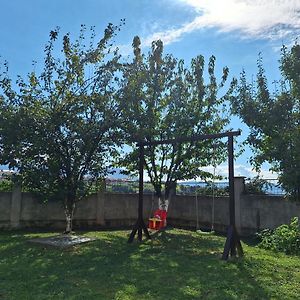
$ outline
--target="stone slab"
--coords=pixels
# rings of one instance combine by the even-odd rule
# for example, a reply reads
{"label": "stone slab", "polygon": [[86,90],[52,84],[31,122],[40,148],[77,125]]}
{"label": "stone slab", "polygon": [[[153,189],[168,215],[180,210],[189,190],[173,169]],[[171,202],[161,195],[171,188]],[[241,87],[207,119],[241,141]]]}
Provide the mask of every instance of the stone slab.
{"label": "stone slab", "polygon": [[42,245],[49,246],[57,248],[64,249],[78,245],[96,240],[95,238],[91,238],[82,236],[70,235],[59,235],[55,236],[42,238],[37,238],[28,240],[28,242]]}

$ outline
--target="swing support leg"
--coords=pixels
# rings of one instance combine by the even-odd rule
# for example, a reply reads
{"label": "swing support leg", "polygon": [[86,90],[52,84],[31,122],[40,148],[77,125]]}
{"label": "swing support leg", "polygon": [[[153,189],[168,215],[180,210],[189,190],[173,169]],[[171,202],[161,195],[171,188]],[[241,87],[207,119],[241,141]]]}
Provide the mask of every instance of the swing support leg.
{"label": "swing support leg", "polygon": [[230,254],[232,258],[237,255],[242,258],[243,254],[243,251],[239,236],[235,224],[235,205],[234,182],[234,167],[233,144],[233,136],[228,136],[228,153],[229,175],[229,206],[230,224],[228,228],[227,234],[227,238],[226,240],[222,257],[223,260],[227,260]]}
{"label": "swing support leg", "polygon": [[138,219],[136,223],[133,228],[128,240],[128,243],[132,243],[137,232],[138,234],[138,240],[141,241],[142,241],[142,232],[144,232],[145,236],[149,239],[151,239],[151,237],[147,228],[143,220],[144,219]]}
{"label": "swing support leg", "polygon": [[233,257],[237,255],[240,257],[241,257],[244,255],[239,236],[236,230],[233,226],[229,226],[227,234],[227,237],[222,256],[222,260],[228,260],[229,255],[229,253],[231,257]]}

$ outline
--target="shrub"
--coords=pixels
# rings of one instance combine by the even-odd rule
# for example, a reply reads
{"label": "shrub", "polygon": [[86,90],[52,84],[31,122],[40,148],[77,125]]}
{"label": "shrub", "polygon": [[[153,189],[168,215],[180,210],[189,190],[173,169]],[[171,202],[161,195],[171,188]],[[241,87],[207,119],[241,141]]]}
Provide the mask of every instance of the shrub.
{"label": "shrub", "polygon": [[273,230],[267,229],[258,234],[261,240],[259,246],[265,249],[269,249],[271,250],[283,252],[287,254],[291,254],[300,255],[300,233],[299,218],[297,217],[293,217],[289,225],[284,224],[280,226]]}
{"label": "shrub", "polygon": [[12,180],[8,179],[4,179],[0,180],[0,192],[11,192],[13,187],[13,184]]}

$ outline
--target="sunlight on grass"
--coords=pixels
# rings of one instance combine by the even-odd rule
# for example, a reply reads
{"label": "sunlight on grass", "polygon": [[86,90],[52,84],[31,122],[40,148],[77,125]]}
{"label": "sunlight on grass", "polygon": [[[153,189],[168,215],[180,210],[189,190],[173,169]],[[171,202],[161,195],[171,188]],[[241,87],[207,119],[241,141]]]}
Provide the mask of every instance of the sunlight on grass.
{"label": "sunlight on grass", "polygon": [[300,293],[300,262],[299,257],[288,256],[260,249],[247,243],[243,243],[245,254],[244,259],[233,259],[228,262],[220,260],[225,238],[220,236],[203,236],[191,231],[173,229],[158,234],[154,239],[140,243],[136,241],[132,244],[127,243],[129,231],[78,232],[84,236],[95,237],[96,241],[80,245],[67,250],[54,249],[31,244],[26,241],[36,237],[52,236],[58,233],[36,233],[4,232],[0,233],[0,299],[126,299],[179,299],[296,299]]}

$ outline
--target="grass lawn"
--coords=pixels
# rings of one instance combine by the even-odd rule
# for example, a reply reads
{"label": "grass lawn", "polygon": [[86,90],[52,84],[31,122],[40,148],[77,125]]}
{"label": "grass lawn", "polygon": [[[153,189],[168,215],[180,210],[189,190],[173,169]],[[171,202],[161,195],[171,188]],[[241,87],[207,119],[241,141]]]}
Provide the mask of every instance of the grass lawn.
{"label": "grass lawn", "polygon": [[300,299],[300,258],[271,252],[243,243],[245,254],[243,259],[231,260],[227,262],[220,260],[225,238],[220,236],[205,236],[189,231],[173,229],[161,233],[154,239],[140,244],[136,241],[132,244],[127,244],[128,231],[112,231],[79,233],[86,236],[97,237],[96,241],[78,246],[68,250],[61,250],[34,245],[25,241],[37,237],[42,237],[54,235],[51,233],[0,232],[0,299],[16,299],[20,300],[31,299],[133,299],[137,300],[148,299],[178,300],[193,299]]}

